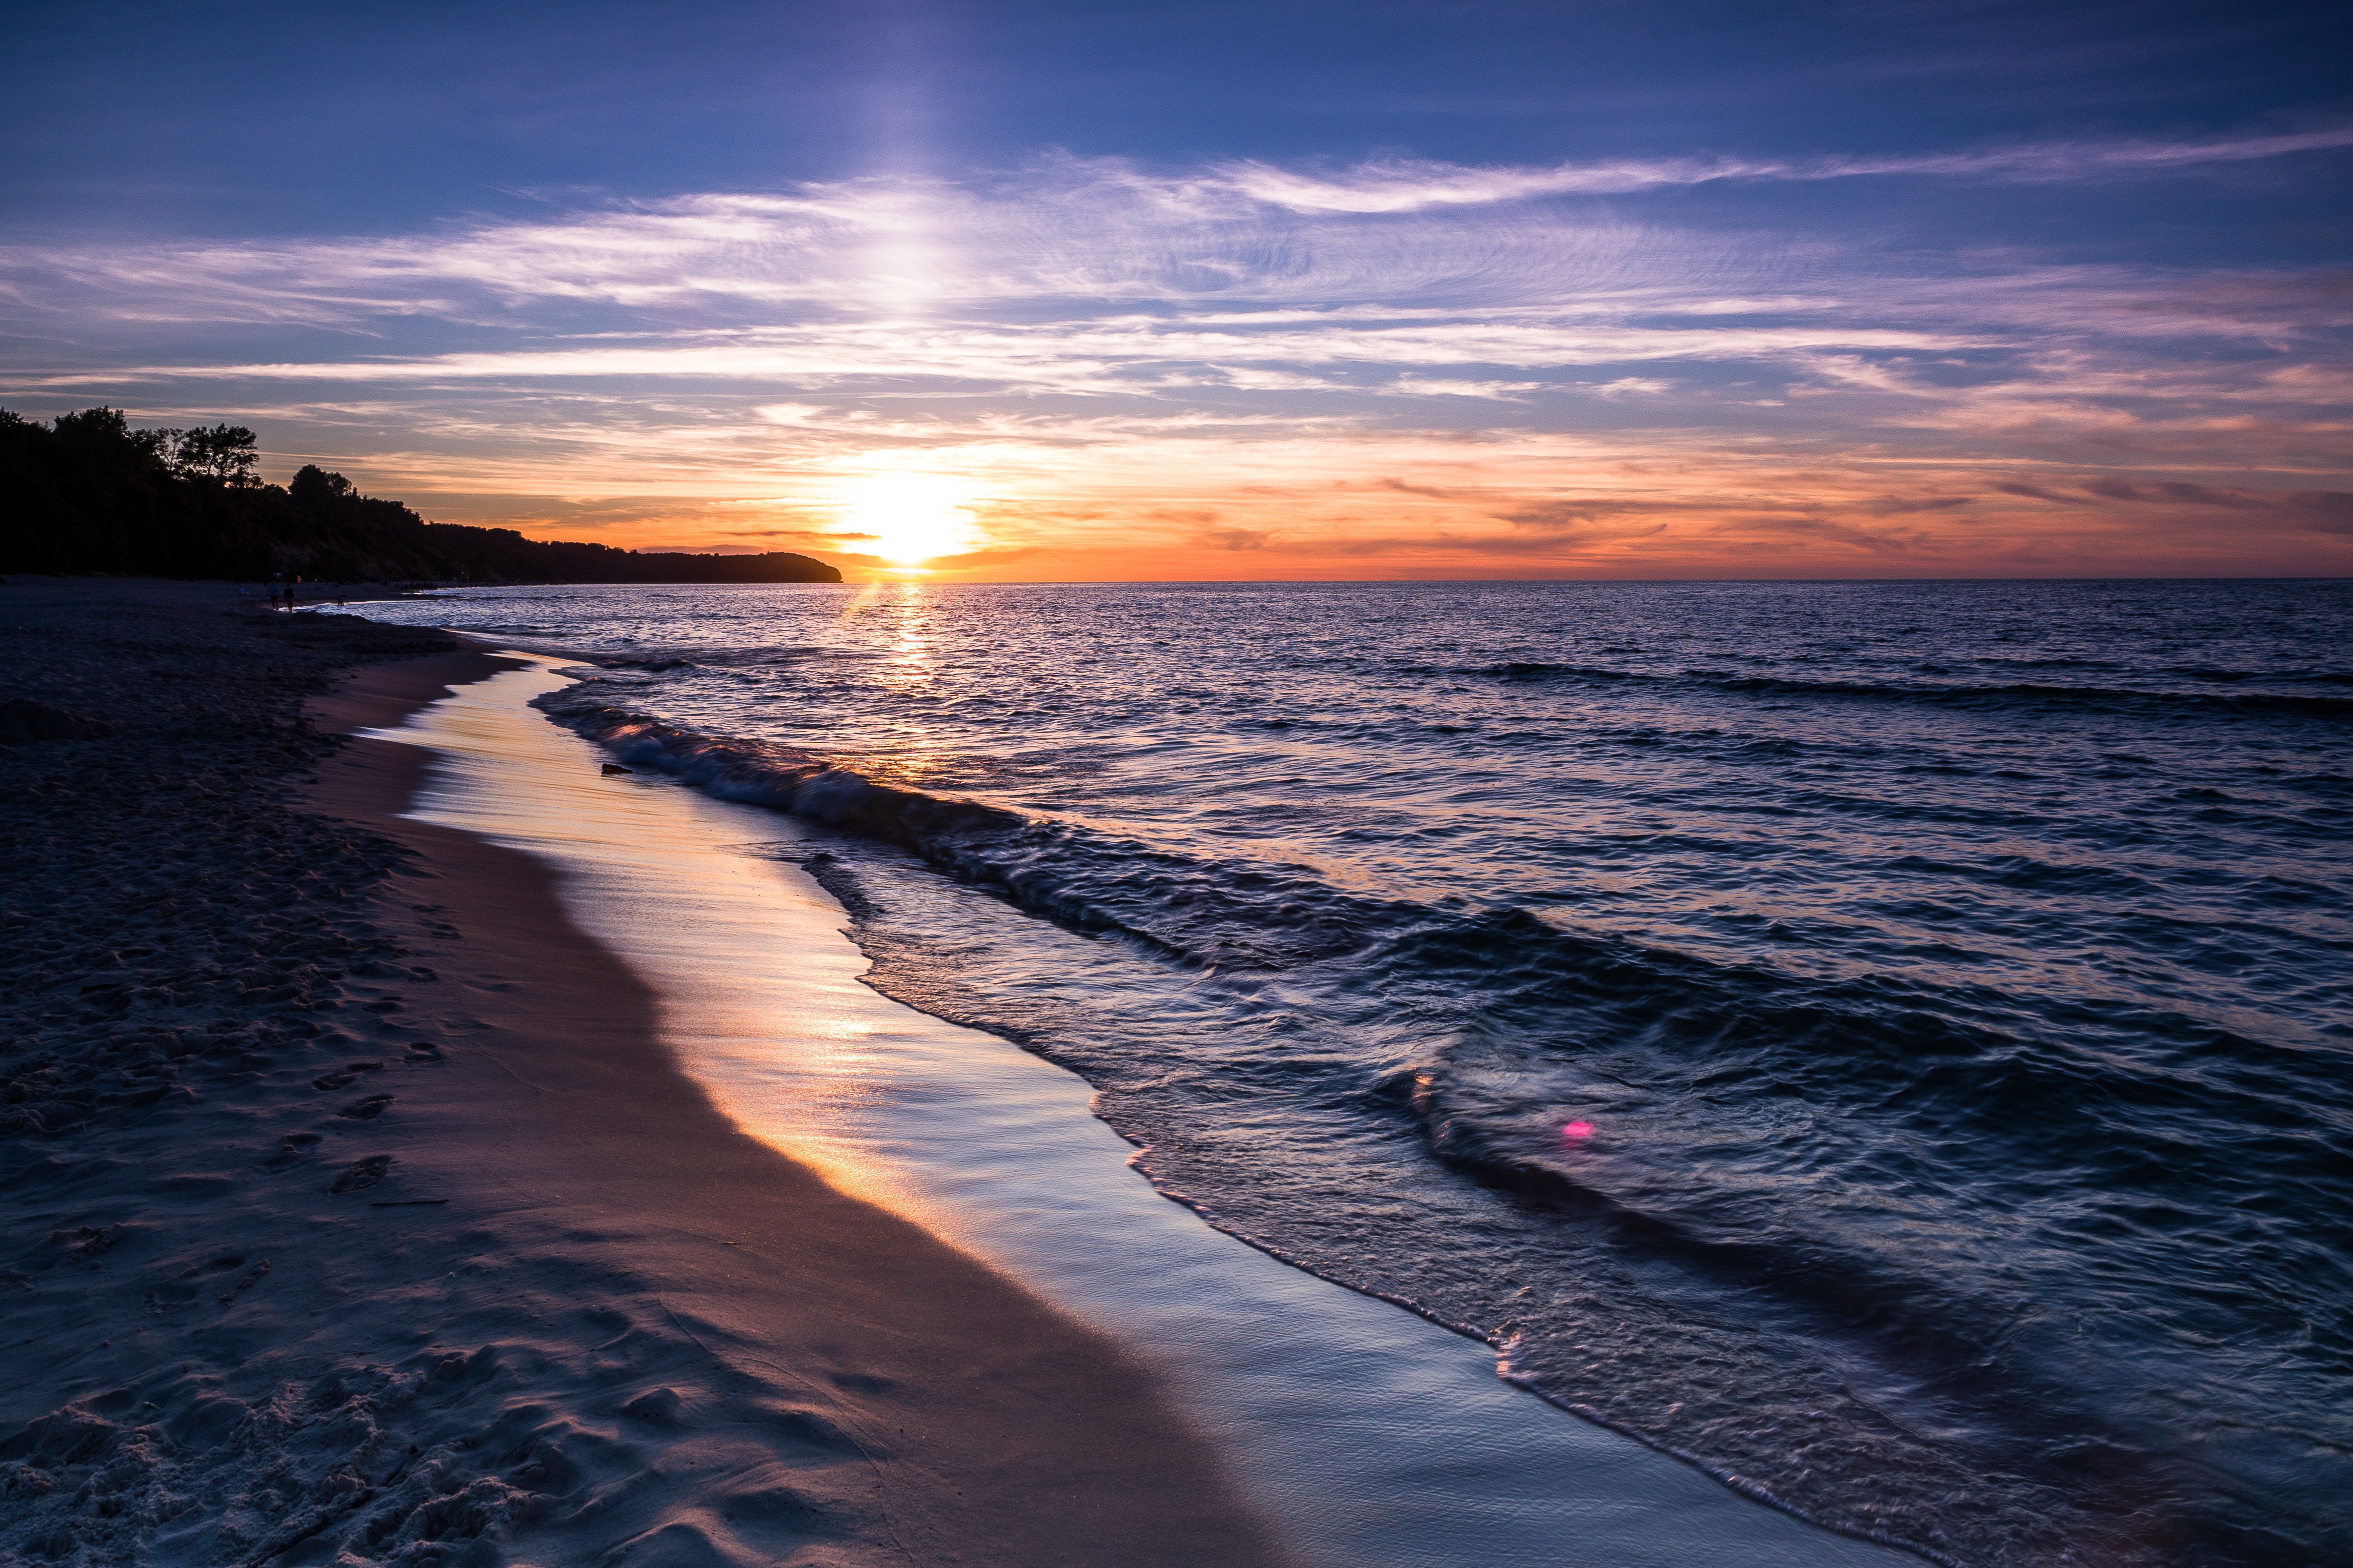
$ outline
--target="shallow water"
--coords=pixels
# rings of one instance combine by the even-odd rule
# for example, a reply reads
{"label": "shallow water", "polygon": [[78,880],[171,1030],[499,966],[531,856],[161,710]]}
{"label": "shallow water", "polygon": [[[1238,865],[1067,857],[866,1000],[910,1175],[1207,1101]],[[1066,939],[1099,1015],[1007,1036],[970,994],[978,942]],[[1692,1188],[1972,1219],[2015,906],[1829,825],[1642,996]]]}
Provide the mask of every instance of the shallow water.
{"label": "shallow water", "polygon": [[1825,1533],[1726,1492],[1695,1471],[1560,1412],[1494,1378],[1492,1356],[1466,1338],[1267,1258],[1160,1197],[1128,1165],[1134,1150],[1093,1116],[1084,1081],[999,1039],[917,1013],[860,984],[868,963],[844,937],[845,911],[800,868],[834,837],[771,812],[714,800],[657,776],[607,777],[590,743],[550,724],[525,704],[565,681],[533,668],[470,686],[378,736],[427,746],[438,753],[411,815],[524,849],[554,866],[566,908],[656,991],[664,1041],[738,1125],[822,1171],[836,1186],[906,1215],[1118,1338],[1161,1373],[1301,1563],[1325,1568],[1548,1568],[1571,1563],[1664,1568],[1727,1558],[1757,1568],[1891,1568],[1917,1559]]}
{"label": "shallow water", "polygon": [[1883,1531],[1963,1562],[2288,1563],[2353,1556],[2347,1200],[2353,1193],[2348,809],[2353,595],[2343,584],[833,587],[483,590],[370,610],[575,652],[605,668],[549,709],[630,759],[843,829],[815,872],[854,912],[880,987],[937,1016],[1002,1034],[1084,1073],[1156,1184],[1269,1251],[1486,1338],[1531,1387],[1840,1525]]}

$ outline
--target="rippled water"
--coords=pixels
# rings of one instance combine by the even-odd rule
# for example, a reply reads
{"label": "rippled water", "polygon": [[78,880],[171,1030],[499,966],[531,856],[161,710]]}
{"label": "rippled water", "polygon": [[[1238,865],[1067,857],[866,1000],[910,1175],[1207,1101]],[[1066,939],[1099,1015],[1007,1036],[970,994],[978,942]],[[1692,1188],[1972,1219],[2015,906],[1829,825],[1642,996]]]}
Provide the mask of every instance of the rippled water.
{"label": "rippled water", "polygon": [[818,871],[851,910],[882,989],[937,1015],[1003,1032],[1084,1073],[1162,1189],[1277,1255],[1488,1339],[1514,1378],[1821,1521],[1967,1563],[2277,1564],[2353,1560],[2353,586],[2327,583],[1929,584],[1425,584],[493,589],[370,609],[588,657],[602,668],[551,710],[635,759],[845,829]]}

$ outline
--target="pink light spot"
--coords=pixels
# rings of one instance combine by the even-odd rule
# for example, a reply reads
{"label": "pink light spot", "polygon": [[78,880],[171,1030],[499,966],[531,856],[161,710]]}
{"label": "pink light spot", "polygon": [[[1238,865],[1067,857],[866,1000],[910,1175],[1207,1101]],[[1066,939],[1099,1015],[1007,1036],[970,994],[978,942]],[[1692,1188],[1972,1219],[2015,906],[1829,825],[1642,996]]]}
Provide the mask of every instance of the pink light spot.
{"label": "pink light spot", "polygon": [[1578,1141],[1589,1137],[1594,1131],[1593,1124],[1586,1121],[1578,1120],[1570,1121],[1562,1128],[1564,1136],[1573,1141]]}

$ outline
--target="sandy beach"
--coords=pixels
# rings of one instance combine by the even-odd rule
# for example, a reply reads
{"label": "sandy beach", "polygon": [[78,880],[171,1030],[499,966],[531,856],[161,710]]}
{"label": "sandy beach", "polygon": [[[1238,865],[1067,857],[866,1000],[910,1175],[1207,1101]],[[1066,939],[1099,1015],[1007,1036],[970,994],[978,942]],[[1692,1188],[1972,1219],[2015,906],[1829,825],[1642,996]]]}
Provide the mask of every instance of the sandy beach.
{"label": "sandy beach", "polygon": [[10,177],[0,239],[0,1568],[2353,1568],[2353,342],[2346,332],[2348,7],[1734,5],[599,4],[26,7],[0,53]]}
{"label": "sandy beach", "polygon": [[576,660],[517,651],[512,665],[370,735],[430,759],[406,817],[519,851],[550,871],[563,909],[651,991],[661,1039],[681,1068],[739,1129],[848,1194],[900,1215],[1110,1338],[1149,1364],[1296,1560],[1319,1568],[1551,1568],[1567,1563],[1672,1568],[1730,1552],[1755,1568],[1871,1568],[1905,1559],[1810,1528],[1621,1435],[1566,1415],[1501,1375],[1497,1348],[1394,1301],[1374,1299],[1292,1266],[1224,1232],[1144,1176],[1150,1149],[1113,1131],[1089,1080],[1004,1037],[906,1003],[908,966],[886,972],[867,950],[875,905],[848,864],[862,841],[797,815],[721,798],[655,767],[612,767],[613,752],[554,722],[543,706],[596,677]]}
{"label": "sandy beach", "polygon": [[[0,814],[8,825],[0,1173],[9,1196],[0,1283],[0,1563],[1263,1564],[1297,1568],[1890,1567],[1904,1561],[2000,1562],[1926,1522],[1859,1507],[1826,1521],[1771,1485],[1566,1401],[1540,1380],[1542,1340],[1447,1312],[1432,1281],[1377,1287],[1274,1244],[1232,1213],[1349,1146],[1350,1122],[1276,1116],[1247,1184],[1187,1188],[1185,1133],[1132,1121],[1134,1071],[1186,1072],[1185,998],[1155,992],[1129,947],[1048,919],[841,818],[852,775],[779,795],[796,753],[730,776],[595,715],[647,693],[744,683],[657,647],[635,652],[636,622],[681,613],[677,594],[595,602],[623,631],[561,634],[562,595],[512,612],[496,595],[287,616],[221,584],[18,579],[0,588]],[[1131,1011],[1138,1063],[1053,1050],[984,1005],[990,988],[1033,1002],[1058,986]],[[1456,1201],[1472,1242],[1516,1215],[1398,1185],[1377,1262],[1409,1263],[1409,1205]],[[806,607],[738,590],[704,611],[787,624]],[[1640,1298],[1598,1301],[1586,1332],[1643,1335]],[[807,703],[823,679],[800,669],[761,698]],[[1663,1319],[1678,1333],[1709,1326],[1704,1301]]]}
{"label": "sandy beach", "polygon": [[542,865],[475,837],[402,818],[424,753],[348,732],[385,723],[499,663],[448,638],[326,615],[275,618],[218,584],[16,581],[5,587],[9,744],[0,749],[12,868],[5,900],[9,1052],[0,1171],[9,1199],[0,1411],[0,1559],[72,1563],[1261,1563],[1284,1555],[1149,1371],[1108,1340],[903,1219],[849,1197],[734,1127],[667,1056],[646,987],[567,917]]}

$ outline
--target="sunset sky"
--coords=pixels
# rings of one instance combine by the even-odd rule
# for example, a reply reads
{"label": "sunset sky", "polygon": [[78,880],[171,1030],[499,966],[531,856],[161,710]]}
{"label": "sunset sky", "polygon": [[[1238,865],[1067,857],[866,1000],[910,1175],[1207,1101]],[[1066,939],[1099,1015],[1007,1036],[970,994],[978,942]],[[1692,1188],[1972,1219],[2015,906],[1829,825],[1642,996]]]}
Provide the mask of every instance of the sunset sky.
{"label": "sunset sky", "polygon": [[2315,574],[2353,571],[2353,72],[2344,6],[2113,5],[1274,4],[54,6],[16,12],[4,65],[0,403],[33,416],[111,402],[143,423],[251,425],[273,481],[314,460],[437,518],[633,546],[807,550],[860,577],[983,579]]}

